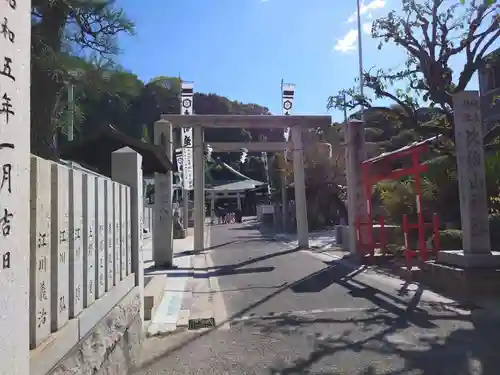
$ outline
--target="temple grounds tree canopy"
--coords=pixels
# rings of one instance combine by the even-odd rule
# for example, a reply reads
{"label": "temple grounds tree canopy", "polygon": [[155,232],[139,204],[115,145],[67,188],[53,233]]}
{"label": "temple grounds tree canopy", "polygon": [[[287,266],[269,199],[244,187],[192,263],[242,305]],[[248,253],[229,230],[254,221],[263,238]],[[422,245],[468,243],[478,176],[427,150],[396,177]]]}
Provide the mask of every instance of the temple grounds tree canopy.
{"label": "temple grounds tree canopy", "polygon": [[132,33],[134,28],[133,22],[127,18],[122,9],[115,7],[115,0],[32,0],[32,42],[31,77],[32,81],[31,100],[31,119],[32,127],[31,131],[32,151],[43,157],[53,157],[55,148],[54,137],[60,108],[59,103],[62,97],[66,83],[73,78],[70,74],[68,60],[83,53],[87,56],[91,56],[101,63],[109,63],[118,51],[116,39],[120,33]]}
{"label": "temple grounds tree canopy", "polygon": [[[392,11],[385,17],[375,20],[372,29],[372,37],[380,41],[379,49],[388,44],[399,46],[408,55],[403,69],[371,69],[363,73],[364,86],[371,89],[372,95],[362,97],[357,88],[346,89],[329,98],[328,107],[353,109],[363,105],[367,108],[372,107],[373,100],[385,98],[390,99],[397,104],[401,114],[417,128],[419,103],[427,102],[429,106],[441,112],[442,121],[435,121],[443,127],[453,123],[452,95],[465,89],[478,69],[484,61],[489,49],[500,36],[499,17],[495,6],[489,7],[478,1],[467,1],[464,7],[458,2],[450,6],[449,1],[439,0],[401,0],[402,10]],[[457,56],[465,56],[464,63],[453,71],[451,62]]]}

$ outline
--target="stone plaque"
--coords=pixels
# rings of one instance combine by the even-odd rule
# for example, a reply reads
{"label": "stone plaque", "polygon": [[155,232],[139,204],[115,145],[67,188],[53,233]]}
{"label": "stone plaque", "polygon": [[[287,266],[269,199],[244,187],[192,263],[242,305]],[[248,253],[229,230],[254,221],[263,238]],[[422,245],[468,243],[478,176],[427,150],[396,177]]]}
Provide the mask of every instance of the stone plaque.
{"label": "stone plaque", "polygon": [[67,167],[55,163],[52,164],[51,185],[52,202],[51,209],[51,283],[52,289],[51,296],[52,300],[51,311],[52,330],[56,331],[68,322],[69,316],[69,238],[70,234],[69,223],[69,171]]}
{"label": "stone plaque", "polygon": [[83,220],[83,208],[82,204],[83,200],[82,172],[76,169],[70,170],[69,187],[69,221],[70,235],[69,239],[70,279],[70,286],[69,291],[70,299],[69,312],[71,318],[75,317],[83,310],[83,253],[83,229],[84,225]]}
{"label": "stone plaque", "polygon": [[31,212],[30,241],[31,239],[30,271],[31,285],[30,296],[31,300],[30,307],[31,323],[30,321],[31,335],[31,347],[33,348],[39,345],[51,332],[51,240],[51,162],[45,160],[37,157],[31,157],[31,179],[30,184],[31,190],[30,194]]}
{"label": "stone plaque", "polygon": [[114,200],[114,210],[113,214],[114,228],[114,256],[115,276],[114,285],[118,284],[120,280],[120,270],[121,266],[120,259],[121,255],[120,232],[120,193],[121,185],[115,182],[114,185],[114,194],[113,192]]}
{"label": "stone plaque", "polygon": [[121,251],[120,258],[120,276],[121,280],[125,279],[127,274],[126,272],[127,268],[127,261],[126,257],[127,255],[126,240],[127,232],[126,209],[127,204],[126,201],[126,191],[127,187],[121,184],[120,193],[120,247]]}
{"label": "stone plaque", "polygon": [[132,223],[131,218],[132,220],[131,213],[131,191],[130,187],[126,187],[125,191],[126,211],[126,256],[127,268],[126,273],[128,276],[131,272],[132,266],[132,248],[131,227]]}
{"label": "stone plaque", "polygon": [[[29,343],[31,326],[31,344],[41,342],[50,324],[49,311],[44,304],[39,304],[33,297],[31,301],[37,306],[30,309],[28,293],[35,297],[38,286],[35,273],[36,261],[36,231],[30,228],[30,63],[31,1],[0,1],[1,34],[0,39],[0,61],[2,73],[0,77],[0,238],[0,283],[1,287],[0,302],[1,307],[0,320],[0,339],[2,346],[0,353],[0,374],[13,375],[24,375],[29,373]],[[37,312],[41,312],[42,323],[40,328],[36,327]],[[32,201],[32,208],[47,197],[41,197]],[[33,221],[41,222],[33,211]],[[50,169],[46,177],[50,180]],[[32,283],[30,287],[30,267]],[[31,191],[36,190],[31,184]]]}
{"label": "stone plaque", "polygon": [[96,178],[93,174],[84,173],[82,182],[83,188],[83,215],[84,221],[83,238],[84,288],[83,299],[84,307],[88,307],[95,301],[96,263],[96,243],[95,200],[96,200],[95,191]]}
{"label": "stone plaque", "polygon": [[106,246],[106,291],[109,291],[114,285],[114,276],[115,272],[114,263],[114,243],[113,230],[114,226],[113,215],[113,207],[114,203],[113,198],[114,182],[110,180],[105,180],[105,193],[106,211],[105,209],[106,225],[105,227],[106,231]]}
{"label": "stone plaque", "polygon": [[96,179],[96,198],[95,202],[96,218],[96,242],[97,250],[96,254],[97,258],[96,277],[96,298],[100,298],[105,292],[106,282],[105,264],[106,252],[106,233],[105,229],[106,221],[105,211],[106,207],[105,202],[105,182],[104,178],[98,177]]}
{"label": "stone plaque", "polygon": [[479,93],[475,91],[466,91],[453,96],[454,112],[454,124],[460,199],[461,221],[462,225],[464,254],[470,253],[474,254],[491,253],[490,241],[484,160],[483,133],[480,112]]}

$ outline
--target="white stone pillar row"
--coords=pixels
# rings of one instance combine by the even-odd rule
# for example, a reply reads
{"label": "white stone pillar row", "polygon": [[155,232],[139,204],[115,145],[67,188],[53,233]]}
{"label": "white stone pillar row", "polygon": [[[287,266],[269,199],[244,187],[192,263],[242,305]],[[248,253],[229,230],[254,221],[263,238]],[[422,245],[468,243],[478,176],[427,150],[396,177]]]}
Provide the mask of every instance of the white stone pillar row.
{"label": "white stone pillar row", "polygon": [[140,310],[140,317],[142,322],[144,322],[144,306],[142,302],[144,299],[144,273],[143,250],[143,239],[142,226],[144,205],[142,183],[143,179],[142,164],[142,156],[127,146],[112,153],[112,179],[115,181],[130,187],[131,237],[131,249],[132,271],[135,275],[135,285],[139,288],[141,305]]}
{"label": "white stone pillar row", "polygon": [[194,250],[199,251],[204,250],[204,237],[205,215],[205,201],[204,186],[205,182],[204,169],[204,143],[203,139],[204,135],[203,129],[200,125],[193,128],[193,150],[194,156],[193,160],[194,172]]}
{"label": "white stone pillar row", "polygon": [[[1,96],[3,105],[0,115],[0,170],[1,174],[0,185],[0,280],[1,290],[0,303],[1,307],[0,322],[0,374],[17,375],[29,374],[29,354],[30,320],[29,293],[35,297],[35,289],[30,290],[30,226],[32,231],[31,236],[31,251],[36,252],[36,236],[30,221],[30,69],[31,1],[0,1],[0,12],[3,28],[3,34],[0,38],[0,54],[3,73],[0,77]],[[36,264],[32,256],[31,272],[35,272]]]}
{"label": "white stone pillar row", "polygon": [[357,255],[357,239],[356,218],[360,216],[366,216],[367,208],[365,194],[363,186],[360,163],[366,159],[365,134],[364,123],[359,120],[351,120],[346,125],[344,136],[345,138],[346,150],[345,148],[347,183],[347,204],[349,224],[349,236],[348,243],[350,254]]}
{"label": "white stone pillar row", "polygon": [[307,211],[306,188],[305,181],[304,158],[302,135],[302,128],[297,125],[292,127],[291,131],[293,152],[293,162],[294,180],[295,192],[296,210],[297,230],[298,244],[299,248],[309,248],[308,224]]}
{"label": "white stone pillar row", "polygon": [[[156,267],[171,268],[173,260],[173,206],[172,202],[173,180],[173,174],[171,170],[164,174],[155,174],[155,193],[154,214],[153,237],[153,258]],[[170,122],[163,120],[158,120],[154,126],[154,132],[155,144],[159,145],[164,148],[167,157],[171,160],[173,155],[172,138],[172,126]]]}

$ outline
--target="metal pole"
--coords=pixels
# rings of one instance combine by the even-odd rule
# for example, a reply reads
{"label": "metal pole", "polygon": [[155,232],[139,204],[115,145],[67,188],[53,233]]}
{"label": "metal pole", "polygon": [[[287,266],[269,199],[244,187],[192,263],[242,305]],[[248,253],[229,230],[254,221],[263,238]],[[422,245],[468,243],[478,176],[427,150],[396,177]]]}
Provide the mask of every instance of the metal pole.
{"label": "metal pole", "polygon": [[[358,49],[359,71],[360,89],[360,93],[362,100],[364,97],[364,93],[363,70],[363,66],[362,39],[361,16],[360,0],[357,0],[357,17],[358,39]],[[360,115],[361,113],[361,120],[364,121],[364,107],[361,103]]]}
{"label": "metal pole", "polygon": [[345,126],[349,125],[348,124],[348,117],[346,103],[346,94],[344,93],[343,95],[344,105],[343,109],[344,119]]}
{"label": "metal pole", "polygon": [[68,121],[67,138],[69,142],[73,141],[74,137],[74,86],[72,82],[68,82]]}

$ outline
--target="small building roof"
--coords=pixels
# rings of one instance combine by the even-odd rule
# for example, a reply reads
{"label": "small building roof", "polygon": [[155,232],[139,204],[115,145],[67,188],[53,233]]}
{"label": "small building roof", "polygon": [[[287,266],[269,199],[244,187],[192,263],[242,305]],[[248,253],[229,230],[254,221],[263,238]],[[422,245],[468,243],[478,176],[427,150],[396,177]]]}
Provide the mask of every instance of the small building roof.
{"label": "small building roof", "polygon": [[70,143],[62,147],[60,151],[60,158],[73,161],[97,170],[102,174],[107,176],[111,176],[111,154],[115,151],[125,147],[131,148],[142,156],[142,164],[143,174],[146,176],[156,173],[165,173],[170,170],[176,171],[176,166],[171,162],[162,148],[136,139],[125,134],[111,125],[101,129],[95,133],[79,141]]}
{"label": "small building roof", "polygon": [[242,192],[253,189],[260,186],[266,185],[267,184],[259,181],[251,180],[245,180],[241,181],[233,182],[232,183],[216,186],[209,188],[204,189],[209,192],[216,192],[214,193],[223,192]]}

